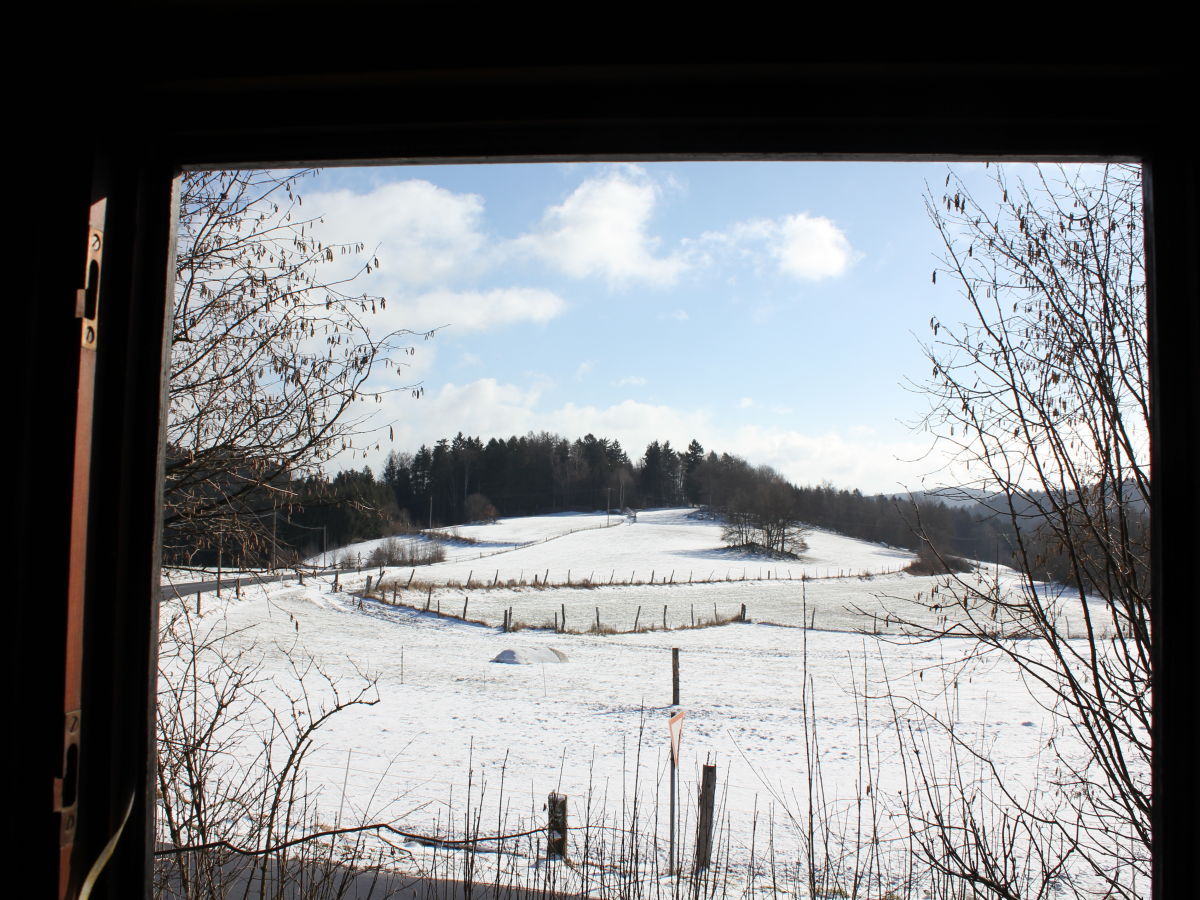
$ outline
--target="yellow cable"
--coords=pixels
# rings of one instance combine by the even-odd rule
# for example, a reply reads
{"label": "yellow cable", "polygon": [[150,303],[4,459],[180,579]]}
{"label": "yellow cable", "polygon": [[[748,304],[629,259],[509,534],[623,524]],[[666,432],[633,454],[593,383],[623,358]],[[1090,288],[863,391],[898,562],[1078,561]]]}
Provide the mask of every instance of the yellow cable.
{"label": "yellow cable", "polygon": [[92,890],[97,880],[110,859],[130,817],[136,796],[136,791],[130,799],[120,825],[108,842],[91,868],[80,890],[79,900],[88,900]]}

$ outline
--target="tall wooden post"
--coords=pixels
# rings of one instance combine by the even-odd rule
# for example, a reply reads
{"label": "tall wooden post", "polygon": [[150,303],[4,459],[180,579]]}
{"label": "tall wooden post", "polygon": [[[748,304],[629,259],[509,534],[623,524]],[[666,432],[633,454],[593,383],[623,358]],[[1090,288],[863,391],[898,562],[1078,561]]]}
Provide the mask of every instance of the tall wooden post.
{"label": "tall wooden post", "polygon": [[714,811],[716,788],[716,766],[705,764],[702,768],[702,776],[698,801],[698,813],[696,837],[695,866],[696,871],[707,868],[710,863],[712,844]]}
{"label": "tall wooden post", "polygon": [[680,702],[680,679],[679,656],[680,652],[679,648],[672,648],[672,706],[678,706]]}

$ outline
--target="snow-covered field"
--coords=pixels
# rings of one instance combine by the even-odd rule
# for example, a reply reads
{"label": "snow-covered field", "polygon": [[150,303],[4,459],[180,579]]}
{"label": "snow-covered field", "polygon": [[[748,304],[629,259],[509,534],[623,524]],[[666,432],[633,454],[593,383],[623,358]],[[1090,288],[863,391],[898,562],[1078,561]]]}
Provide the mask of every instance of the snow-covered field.
{"label": "snow-covered field", "polygon": [[[799,560],[778,560],[727,549],[721,542],[721,526],[684,508],[642,511],[635,522],[602,513],[548,515],[458,527],[454,532],[477,543],[446,544],[447,560],[439,564],[381,570],[386,589],[399,603],[461,615],[498,627],[510,608],[514,623],[550,627],[565,613],[568,630],[587,630],[599,618],[602,628],[624,632],[649,625],[672,628],[739,615],[744,603],[748,621],[836,630],[903,633],[911,623],[924,627],[943,625],[967,613],[987,619],[992,612],[981,598],[964,610],[937,602],[943,578],[911,576],[903,571],[915,554],[813,528],[806,535],[808,547]],[[1010,592],[1020,590],[1020,576],[1005,567],[984,567],[961,579],[984,595],[994,581]],[[369,558],[382,539],[352,545],[337,551],[337,558],[355,563]],[[339,584],[348,589],[363,590],[369,575],[376,587],[382,578],[378,569],[339,576]],[[1061,612],[1067,633],[1080,633],[1084,625],[1078,608],[1064,601]],[[422,543],[429,540],[421,535],[396,538],[401,542]]]}
{"label": "snow-covered field", "polygon": [[[349,708],[327,721],[305,772],[324,821],[388,821],[423,835],[461,827],[468,790],[488,834],[544,825],[546,796],[551,790],[568,794],[572,824],[602,823],[635,830],[665,854],[672,647],[681,649],[681,708],[685,711],[680,782],[683,845],[691,847],[700,765],[712,761],[718,771],[718,846],[729,853],[735,888],[766,877],[750,870],[753,845],[761,868],[769,838],[782,859],[798,860],[811,775],[823,792],[822,806],[841,828],[852,829],[860,799],[879,801],[883,828],[900,834],[896,799],[911,788],[913,757],[902,758],[897,731],[926,742],[926,762],[945,771],[951,742],[922,711],[936,712],[1016,784],[1033,790],[1052,762],[1046,743],[1057,734],[1043,697],[1001,658],[971,658],[973,645],[961,638],[920,641],[901,636],[892,615],[917,593],[928,595],[937,580],[896,574],[912,554],[820,531],[809,534],[810,551],[796,562],[732,558],[720,547],[720,527],[677,510],[659,510],[605,529],[605,516],[547,516],[458,529],[480,543],[463,545],[460,556],[438,565],[384,571],[384,585],[399,583],[401,602],[437,604],[488,623],[480,626],[354,595],[372,572],[344,576],[336,593],[325,578],[244,588],[242,600],[203,595],[201,623],[225,633],[229,651],[253,646],[270,680],[285,684],[291,660],[310,658],[347,686],[366,676],[377,678],[378,705]],[[610,634],[498,630],[510,606],[515,620],[538,626],[566,608],[568,627],[588,628],[599,609],[603,625],[628,629],[641,606],[641,623],[678,626],[697,618],[735,613],[745,602],[749,621],[709,628]],[[436,851],[410,841],[399,864],[419,871]],[[555,587],[480,588],[479,583],[546,580]],[[572,585],[589,578],[603,587],[566,587],[568,569]],[[493,663],[504,653],[534,664]],[[423,591],[402,588],[410,578],[428,584]],[[163,619],[180,609],[175,600],[164,602]],[[1015,575],[1001,571],[988,574],[1016,585]],[[536,848],[530,848],[521,865],[535,865]],[[891,631],[886,640],[858,631]],[[985,782],[982,761],[971,770]]]}
{"label": "snow-covered field", "polygon": [[[723,547],[720,525],[687,509],[659,509],[639,512],[635,521],[616,515],[572,513],[499,520],[495,523],[458,526],[451,532],[474,543],[448,544],[446,562],[423,568],[420,578],[437,582],[464,581],[469,576],[507,581],[549,577],[551,584],[591,578],[597,581],[649,580],[652,572],[659,581],[674,576],[677,581],[719,578],[766,578],[769,572],[776,578],[820,577],[896,572],[912,561],[914,554],[823,531],[808,532],[809,549],[799,561],[780,561],[763,558],[748,559]],[[353,544],[336,552],[337,559],[365,560],[384,539]],[[406,540],[424,541],[419,535]]]}

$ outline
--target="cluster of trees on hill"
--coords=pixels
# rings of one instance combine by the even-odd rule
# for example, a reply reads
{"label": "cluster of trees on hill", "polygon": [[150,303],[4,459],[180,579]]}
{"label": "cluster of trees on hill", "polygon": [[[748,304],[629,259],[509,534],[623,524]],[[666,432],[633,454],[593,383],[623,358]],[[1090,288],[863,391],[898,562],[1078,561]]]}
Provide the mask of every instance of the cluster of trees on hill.
{"label": "cluster of trees on hill", "polygon": [[[704,449],[694,440],[685,452],[676,451],[669,442],[651,442],[638,462],[632,461],[618,440],[587,435],[573,440],[547,432],[486,440],[461,434],[419,448],[416,453],[390,453],[381,478],[392,489],[397,507],[408,510],[413,520],[431,524],[454,524],[475,520],[479,511],[490,505],[497,515],[527,515],[559,511],[700,504],[702,491],[696,475],[705,458]],[[487,505],[471,500],[479,495],[487,499]]]}

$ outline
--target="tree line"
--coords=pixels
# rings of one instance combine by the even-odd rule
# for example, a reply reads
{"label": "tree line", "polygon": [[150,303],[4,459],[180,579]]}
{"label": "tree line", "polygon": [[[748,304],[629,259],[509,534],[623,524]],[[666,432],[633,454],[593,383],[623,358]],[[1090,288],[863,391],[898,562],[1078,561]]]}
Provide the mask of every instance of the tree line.
{"label": "tree line", "polygon": [[753,546],[790,556],[804,549],[803,530],[813,527],[931,555],[1012,563],[1015,534],[1006,518],[989,513],[985,506],[949,505],[934,498],[867,495],[856,489],[794,485],[769,466],[755,466],[739,456],[707,450],[695,439],[679,451],[668,441],[652,441],[635,461],[617,440],[588,434],[573,440],[548,432],[489,439],[458,434],[408,452],[391,452],[378,475],[368,467],[294,478],[280,475],[243,497],[237,515],[258,519],[257,538],[249,542],[232,532],[223,535],[219,518],[210,527],[164,533],[164,561],[177,564],[283,565],[355,542],[425,528],[438,528],[490,519],[568,511],[623,510],[678,506],[701,507],[724,522],[726,543]]}

